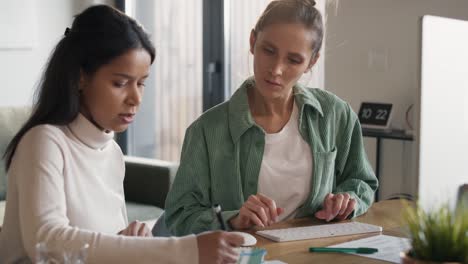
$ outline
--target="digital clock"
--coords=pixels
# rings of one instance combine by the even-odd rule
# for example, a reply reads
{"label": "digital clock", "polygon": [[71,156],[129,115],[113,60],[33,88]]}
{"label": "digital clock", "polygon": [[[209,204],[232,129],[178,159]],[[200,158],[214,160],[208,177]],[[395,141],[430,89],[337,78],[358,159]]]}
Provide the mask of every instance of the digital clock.
{"label": "digital clock", "polygon": [[358,116],[362,127],[367,128],[375,128],[386,129],[390,128],[390,120],[392,111],[392,104],[388,103],[363,102],[362,102],[360,108]]}

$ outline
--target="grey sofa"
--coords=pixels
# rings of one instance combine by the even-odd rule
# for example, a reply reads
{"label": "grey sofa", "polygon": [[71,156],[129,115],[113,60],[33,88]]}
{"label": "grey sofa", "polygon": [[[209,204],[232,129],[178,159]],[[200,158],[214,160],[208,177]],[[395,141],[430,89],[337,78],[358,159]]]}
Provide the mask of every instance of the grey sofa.
{"label": "grey sofa", "polygon": [[[163,212],[165,199],[177,169],[177,164],[160,160],[130,157],[125,157],[126,170],[124,184],[124,188],[126,199],[127,210],[129,221],[137,220],[148,221],[155,221]],[[0,107],[0,153],[3,155],[7,145],[29,115],[29,109],[24,107]],[[5,166],[3,157],[0,162],[0,228],[4,220],[5,201],[7,189],[7,177],[5,173]]]}
{"label": "grey sofa", "polygon": [[176,163],[153,159],[140,158],[125,156],[126,172],[124,182],[124,189],[126,200],[127,210],[129,221],[138,220],[156,220],[163,212],[166,197],[177,171],[178,167]]}

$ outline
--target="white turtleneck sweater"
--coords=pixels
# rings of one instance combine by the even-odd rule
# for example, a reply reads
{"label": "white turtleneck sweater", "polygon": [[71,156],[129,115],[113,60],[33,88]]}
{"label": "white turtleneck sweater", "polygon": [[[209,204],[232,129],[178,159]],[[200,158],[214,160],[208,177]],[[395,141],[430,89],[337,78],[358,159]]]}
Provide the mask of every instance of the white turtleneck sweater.
{"label": "white turtleneck sweater", "polygon": [[66,126],[41,125],[33,128],[25,134],[18,145],[8,172],[8,189],[4,225],[0,234],[0,263],[30,262],[34,260],[36,242],[51,241],[62,243],[69,241],[88,243],[90,247],[88,255],[87,263],[198,263],[198,247],[195,235],[178,238],[151,238],[122,236],[116,234],[128,226],[123,188],[123,183],[125,167],[121,150],[113,139],[113,133],[102,132],[80,114],[73,122]]}

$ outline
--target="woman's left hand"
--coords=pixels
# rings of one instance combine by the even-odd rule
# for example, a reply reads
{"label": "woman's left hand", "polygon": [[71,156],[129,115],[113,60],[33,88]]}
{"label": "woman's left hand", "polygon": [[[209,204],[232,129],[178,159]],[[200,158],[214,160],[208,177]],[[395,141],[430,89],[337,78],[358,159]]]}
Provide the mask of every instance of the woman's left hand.
{"label": "woman's left hand", "polygon": [[315,213],[315,217],[323,220],[330,221],[334,219],[341,220],[345,219],[352,213],[356,206],[356,200],[351,198],[351,197],[348,193],[344,193],[336,194],[329,193],[325,198],[323,204],[323,208]]}
{"label": "woman's left hand", "polygon": [[118,235],[131,236],[136,236],[151,237],[152,235],[151,231],[146,224],[138,221],[132,221],[128,226],[128,227],[118,233]]}

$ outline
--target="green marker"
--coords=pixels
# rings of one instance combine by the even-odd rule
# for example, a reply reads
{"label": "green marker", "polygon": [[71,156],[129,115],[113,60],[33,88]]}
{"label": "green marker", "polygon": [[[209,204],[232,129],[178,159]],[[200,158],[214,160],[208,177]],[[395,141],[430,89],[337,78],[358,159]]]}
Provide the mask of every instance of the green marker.
{"label": "green marker", "polygon": [[308,252],[324,252],[343,253],[348,253],[367,254],[372,254],[378,252],[378,248],[368,248],[364,247],[352,248],[339,248],[319,247],[310,247]]}

